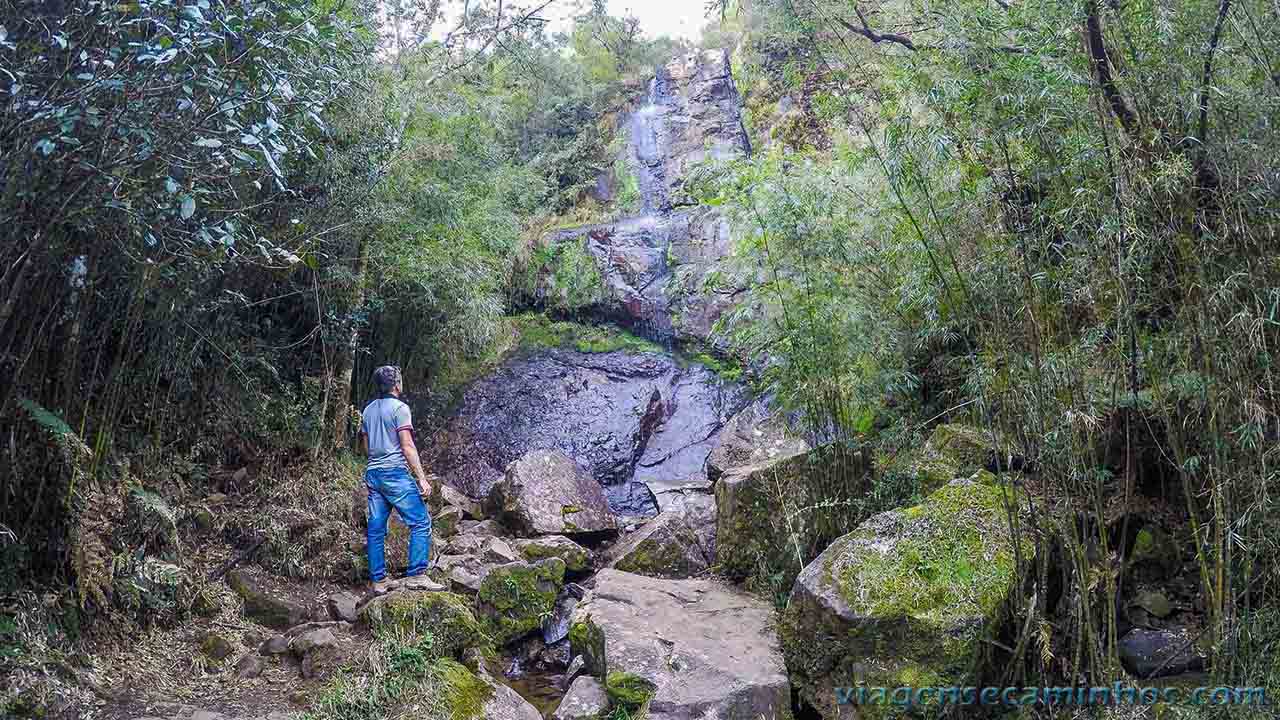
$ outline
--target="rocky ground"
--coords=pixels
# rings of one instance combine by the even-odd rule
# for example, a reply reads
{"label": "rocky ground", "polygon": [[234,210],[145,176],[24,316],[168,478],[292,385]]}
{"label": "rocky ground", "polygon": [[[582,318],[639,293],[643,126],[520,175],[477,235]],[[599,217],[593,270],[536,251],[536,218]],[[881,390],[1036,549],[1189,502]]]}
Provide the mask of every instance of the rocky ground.
{"label": "rocky ground", "polygon": [[[988,472],[995,451],[978,432],[944,425],[912,456],[850,467],[859,473],[910,472],[930,491],[920,504],[870,516],[797,565],[784,610],[744,585],[757,572],[788,556],[797,543],[815,538],[771,519],[795,497],[812,499],[830,480],[830,450],[795,444],[776,417],[756,406],[743,409],[707,456],[711,486],[680,493],[654,518],[616,515],[602,486],[576,461],[559,450],[533,450],[513,461],[484,497],[472,497],[447,484],[437,499],[432,576],[446,588],[438,592],[401,588],[376,598],[360,586],[291,582],[250,563],[231,569],[222,580],[230,600],[221,615],[178,630],[139,638],[101,716],[114,719],[219,720],[347,717],[350,695],[378,697],[378,665],[397,662],[386,648],[428,648],[434,683],[396,696],[393,705],[424,717],[586,720],[643,712],[655,720],[790,718],[800,711],[830,718],[854,717],[836,702],[835,688],[861,682],[875,686],[948,685],[993,672],[1000,666],[997,639],[1010,630],[1005,603],[1015,588],[1015,556],[1031,549],[1010,536],[1007,509],[1020,507],[1019,492],[1009,478]],[[1178,611],[1144,595],[1149,618],[1122,639],[1130,672],[1168,676],[1198,669],[1203,655],[1183,641],[1191,629],[1177,624]],[[1144,573],[1174,561],[1152,549],[1136,554]],[[406,531],[393,523],[392,564],[401,563]],[[354,541],[363,530],[357,495],[347,529]],[[757,569],[741,561],[755,556]]]}

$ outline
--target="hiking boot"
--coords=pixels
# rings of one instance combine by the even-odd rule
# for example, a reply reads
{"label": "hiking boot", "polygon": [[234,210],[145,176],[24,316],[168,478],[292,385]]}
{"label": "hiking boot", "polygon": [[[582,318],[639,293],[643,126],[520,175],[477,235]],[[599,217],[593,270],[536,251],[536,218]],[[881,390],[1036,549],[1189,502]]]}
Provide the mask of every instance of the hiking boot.
{"label": "hiking boot", "polygon": [[417,575],[405,578],[402,583],[402,587],[406,589],[428,591],[442,591],[446,589],[443,585],[432,580],[424,574]]}
{"label": "hiking boot", "polygon": [[371,584],[371,593],[375,596],[385,595],[392,590],[396,589],[400,584],[398,581],[389,578],[375,582]]}

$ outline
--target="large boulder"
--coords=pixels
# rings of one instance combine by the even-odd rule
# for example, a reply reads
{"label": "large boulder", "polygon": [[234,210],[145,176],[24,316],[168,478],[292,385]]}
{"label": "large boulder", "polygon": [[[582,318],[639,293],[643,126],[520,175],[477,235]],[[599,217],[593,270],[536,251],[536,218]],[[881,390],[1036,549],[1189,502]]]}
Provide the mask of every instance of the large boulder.
{"label": "large boulder", "polygon": [[554,612],[559,591],[564,582],[565,563],[558,558],[552,557],[534,563],[514,562],[492,568],[483,579],[476,597],[476,611],[490,638],[499,645],[508,643],[540,629],[544,619]]}
{"label": "large boulder", "polygon": [[686,578],[706,573],[715,560],[716,511],[713,496],[704,494],[685,496],[645,524],[642,528],[628,536],[612,549],[611,567],[627,572],[655,577],[674,578]]}
{"label": "large boulder", "polygon": [[935,427],[926,441],[921,446],[897,453],[893,457],[879,459],[878,469],[881,474],[889,476],[896,475],[910,480],[920,493],[928,494],[957,477],[967,477],[980,470],[995,470],[1008,462],[1001,452],[986,431],[969,426],[957,424],[943,424]]}
{"label": "large boulder", "polygon": [[616,530],[616,520],[608,505],[601,486],[564,453],[552,450],[529,452],[508,466],[503,480],[494,486],[489,495],[489,505],[506,525],[520,535],[567,534],[586,533]]}
{"label": "large boulder", "polygon": [[784,455],[762,463],[733,469],[718,479],[715,489],[717,512],[716,560],[720,570],[732,579],[745,581],[760,591],[787,592],[800,569],[837,538],[853,529],[859,518],[847,500],[865,495],[871,484],[872,472],[867,452],[862,448],[832,444],[804,452]]}
{"label": "large boulder", "polygon": [[653,720],[735,720],[739,718],[790,718],[790,689],[775,632],[772,607],[727,585],[707,580],[670,580],[651,578],[605,568],[595,577],[594,585],[574,611],[570,638],[574,655],[588,655],[587,671],[604,679],[620,673],[640,679],[652,687],[647,717]]}
{"label": "large boulder", "polygon": [[402,590],[374,598],[359,610],[359,622],[368,626],[375,635],[382,637],[416,637],[429,632],[432,638],[432,650],[436,655],[460,657],[465,649],[485,644],[485,635],[471,608],[471,604],[465,597],[449,592],[425,592]]}
{"label": "large boulder", "polygon": [[785,414],[771,408],[767,400],[762,398],[753,402],[731,418],[719,436],[716,446],[706,458],[706,474],[713,481],[735,468],[765,464],[779,458],[792,456],[810,450],[809,442],[791,432]]}
{"label": "large boulder", "polygon": [[[1006,502],[1013,499],[1012,492],[988,474],[982,479],[957,479],[942,487],[918,506],[876,514],[839,539],[803,569],[794,586],[780,625],[787,666],[801,695],[826,718],[869,718],[872,708],[836,704],[836,688],[860,685],[878,687],[966,685],[983,676],[991,659],[989,642],[998,628],[1007,596],[1015,586],[1015,549],[1007,523]],[[1030,553],[1030,543],[1024,540],[1021,552]]]}

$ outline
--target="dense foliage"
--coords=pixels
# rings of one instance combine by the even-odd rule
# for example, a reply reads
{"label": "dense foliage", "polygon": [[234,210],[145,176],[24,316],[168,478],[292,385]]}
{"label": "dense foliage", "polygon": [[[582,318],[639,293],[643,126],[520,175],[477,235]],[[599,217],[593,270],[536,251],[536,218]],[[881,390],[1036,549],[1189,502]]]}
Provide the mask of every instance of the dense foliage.
{"label": "dense foliage", "polygon": [[[7,2],[0,11],[0,73],[4,74],[0,138],[0,219],[10,240],[0,248],[0,428],[15,449],[0,471],[0,536],[7,582],[72,580],[84,605],[111,605],[110,579],[143,553],[116,531],[140,476],[176,459],[193,467],[268,465],[348,444],[350,409],[370,392],[363,382],[370,362],[400,364],[411,382],[489,348],[510,305],[511,271],[525,247],[526,231],[573,209],[610,157],[614,119],[632,81],[673,47],[630,34],[618,45],[620,21],[594,8],[568,36],[550,37],[536,5],[342,2],[335,0],[43,3]],[[447,401],[449,387],[431,387],[429,400]]]}
{"label": "dense foliage", "polygon": [[1275,685],[1275,648],[1262,639],[1278,598],[1276,501],[1280,398],[1274,389],[1280,274],[1276,256],[1280,97],[1274,5],[1219,0],[1175,4],[1025,3],[746,4],[729,8],[718,32],[739,39],[739,73],[757,142],[769,148],[705,190],[734,216],[746,258],[766,269],[747,319],[766,308],[778,322],[727,322],[725,329],[747,353],[766,346],[780,355],[772,385],[822,432],[857,436],[881,425],[884,438],[909,437],[938,418],[967,419],[1015,440],[1020,464],[1036,471],[1033,509],[1042,543],[1017,612],[1030,616],[1017,647],[1031,650],[1009,678],[1112,679],[1136,527],[1152,518],[1151,498],[1181,518],[1204,599],[1202,641],[1212,648],[1212,668],[1226,683]]}
{"label": "dense foliage", "polygon": [[[1280,334],[1280,133],[1280,8],[1262,0],[1190,0],[1176,3],[860,2],[745,0],[715,4],[703,45],[730,48],[754,155],[700,174],[695,194],[730,218],[749,289],[716,331],[735,356],[768,359],[755,383],[805,420],[816,439],[868,442],[887,455],[917,444],[939,421],[979,424],[1024,477],[1037,552],[1023,566],[1006,681],[1101,684],[1120,678],[1117,643],[1142,527],[1176,524],[1199,600],[1186,611],[1223,684],[1276,686],[1280,679],[1280,513],[1280,402],[1274,373]],[[556,262],[567,311],[599,292],[596,263],[580,246],[541,247],[531,241],[550,228],[627,211],[636,198],[623,186],[613,204],[593,198],[595,182],[618,161],[626,119],[654,66],[682,48],[594,5],[562,36],[550,36],[539,3],[304,0],[140,0],[132,2],[11,0],[0,6],[0,393],[0,594],[43,609],[0,624],[0,667],[50,677],[48,658],[81,629],[80,614],[170,623],[201,602],[184,569],[176,513],[152,487],[200,496],[214,487],[208,468],[276,467],[344,446],[372,364],[397,363],[431,409],[446,409],[471,364],[504,339],[504,319],[533,292],[523,270]],[[279,477],[258,489],[265,504],[341,495],[313,476],[305,493]],[[861,512],[896,505],[915,488],[882,483],[866,498],[836,498]],[[290,545],[282,524],[265,547]],[[60,591],[37,604],[30,587]],[[217,481],[242,489],[248,472]]]}

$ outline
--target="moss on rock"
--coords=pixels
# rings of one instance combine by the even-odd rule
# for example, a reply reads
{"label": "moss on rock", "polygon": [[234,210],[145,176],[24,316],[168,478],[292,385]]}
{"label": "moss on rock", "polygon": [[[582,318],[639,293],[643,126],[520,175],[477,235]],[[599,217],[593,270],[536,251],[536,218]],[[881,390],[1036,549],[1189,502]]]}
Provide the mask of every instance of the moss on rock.
{"label": "moss on rock", "polygon": [[261,573],[252,572],[244,568],[238,568],[229,572],[226,577],[229,587],[243,599],[244,615],[266,626],[278,629],[286,629],[303,622],[306,617],[306,608],[287,598],[276,595],[272,586]]}
{"label": "moss on rock", "polygon": [[518,562],[505,564],[492,569],[481,583],[476,600],[476,607],[488,635],[500,646],[540,628],[543,619],[553,612],[558,593],[564,582],[565,562],[559,558],[553,557],[533,563]]}
{"label": "moss on rock", "polygon": [[[665,512],[653,519],[641,530],[616,549],[616,560],[612,566],[619,570],[652,577],[669,578],[686,578],[701,574],[709,568],[708,552],[701,537],[690,523],[691,517],[684,511],[678,509]],[[708,522],[714,527],[714,518],[707,518]]]}
{"label": "moss on rock", "polygon": [[957,477],[966,477],[992,466],[997,458],[997,448],[986,431],[974,427],[957,424],[944,424],[936,427],[922,446],[900,453],[880,463],[878,469],[882,474],[903,476],[910,479],[921,494],[929,494]]}
{"label": "moss on rock", "polygon": [[213,661],[218,662],[223,660],[234,652],[234,647],[230,641],[221,635],[213,632],[208,632],[204,636],[201,642],[200,647],[202,653]]}
{"label": "moss on rock", "polygon": [[568,573],[582,573],[591,569],[591,554],[588,549],[563,536],[546,536],[542,537],[511,542],[526,560],[533,562],[552,557],[556,557],[562,560]]}
{"label": "moss on rock", "polygon": [[1131,562],[1137,564],[1147,564],[1164,573],[1173,573],[1181,563],[1181,549],[1175,539],[1157,525],[1148,525],[1137,532],[1130,554]]}
{"label": "moss on rock", "polygon": [[852,529],[859,519],[846,499],[864,496],[873,478],[867,452],[861,447],[833,444],[727,472],[716,484],[717,528],[715,559],[720,572],[757,590],[783,590],[789,588],[802,567],[834,540]]}
{"label": "moss on rock", "polygon": [[628,711],[633,711],[642,708],[650,699],[656,691],[656,687],[653,683],[641,676],[633,673],[622,671],[615,671],[607,674],[604,685],[606,694],[612,707],[622,708]]}
{"label": "moss on rock", "polygon": [[477,720],[482,717],[486,704],[493,697],[494,691],[493,687],[475,674],[465,666],[453,659],[443,658],[436,661],[432,667],[433,674],[439,679],[441,693],[447,707],[450,720]]}
{"label": "moss on rock", "polygon": [[438,657],[454,656],[458,658],[465,649],[486,644],[485,634],[475,617],[466,598],[451,592],[430,592],[402,591],[376,598],[361,609],[359,619],[371,628],[377,638],[431,636],[431,654]]}
{"label": "moss on rock", "polygon": [[[919,506],[874,515],[830,547],[799,576],[780,626],[784,654],[795,685],[813,706],[833,717],[834,688],[861,684],[886,687],[956,684],[990,669],[989,640],[998,629],[1007,597],[1016,581],[1015,546],[1008,529],[1006,503],[1013,501],[1012,491],[987,474],[978,480],[954,480],[927,497]],[[1031,542],[1022,538],[1021,552],[1030,554]],[[878,716],[868,707],[869,719]]]}
{"label": "moss on rock", "polygon": [[576,656],[582,655],[584,662],[584,669],[587,674],[599,677],[605,676],[607,670],[604,649],[604,633],[592,620],[589,615],[583,619],[572,624],[569,630],[569,635],[571,655]]}

